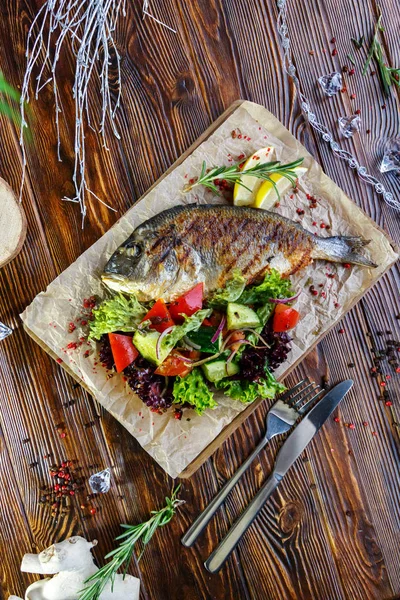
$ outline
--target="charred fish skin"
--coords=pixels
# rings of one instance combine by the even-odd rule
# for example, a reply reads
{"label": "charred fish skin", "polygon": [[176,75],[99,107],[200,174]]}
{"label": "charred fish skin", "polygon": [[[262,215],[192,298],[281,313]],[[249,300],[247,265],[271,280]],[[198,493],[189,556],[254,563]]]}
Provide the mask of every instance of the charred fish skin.
{"label": "charred fish skin", "polygon": [[239,269],[250,284],[262,278],[267,269],[275,268],[286,278],[311,263],[313,259],[322,259],[335,262],[350,263],[371,267],[377,266],[356,251],[368,242],[355,237],[341,237],[321,238],[302,228],[299,224],[275,213],[248,207],[237,207],[226,205],[205,205],[192,204],[178,206],[161,212],[139,226],[111,257],[104,270],[103,279],[106,284],[119,291],[136,294],[139,300],[144,301],[162,298],[168,302],[200,281],[204,282],[206,294],[225,285],[235,269]]}

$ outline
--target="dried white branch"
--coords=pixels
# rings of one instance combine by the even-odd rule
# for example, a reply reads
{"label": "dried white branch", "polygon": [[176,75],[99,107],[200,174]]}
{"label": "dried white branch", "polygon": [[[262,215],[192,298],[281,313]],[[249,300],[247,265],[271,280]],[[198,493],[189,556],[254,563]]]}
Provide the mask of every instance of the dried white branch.
{"label": "dried white branch", "polygon": [[[61,160],[60,121],[62,106],[57,79],[57,66],[64,47],[68,42],[75,59],[75,72],[72,92],[75,104],[74,153],[74,165],[73,180],[75,193],[73,197],[63,199],[79,203],[82,215],[82,224],[86,214],[86,199],[88,194],[97,199],[110,209],[116,210],[103,202],[90,190],[86,178],[85,165],[86,161],[85,128],[87,126],[101,134],[104,147],[107,147],[106,124],[110,121],[112,133],[120,138],[115,122],[116,112],[120,104],[121,92],[121,80],[120,57],[113,37],[120,13],[125,14],[126,0],[47,0],[38,13],[29,30],[26,51],[27,65],[21,93],[21,112],[22,120],[20,138],[23,161],[23,172],[21,186],[21,198],[25,179],[26,163],[26,152],[24,142],[24,130],[27,126],[25,108],[30,99],[30,83],[34,69],[38,69],[35,87],[35,99],[48,84],[52,84],[55,103],[55,123],[57,134],[57,145],[58,159]],[[100,78],[101,106],[101,116],[98,124],[94,126],[91,121],[88,91],[93,77]],[[114,101],[109,84],[110,66],[116,62],[117,74],[117,96]]]}
{"label": "dried white branch", "polygon": [[[27,39],[26,55],[27,63],[21,94],[21,120],[20,143],[22,151],[22,163],[23,169],[20,196],[21,201],[25,178],[27,162],[24,138],[24,130],[27,126],[26,115],[26,106],[30,100],[30,84],[34,71],[38,70],[34,91],[35,100],[47,85],[52,84],[55,103],[55,124],[57,135],[57,159],[61,161],[60,116],[62,112],[62,102],[57,80],[57,67],[63,49],[67,44],[75,59],[75,71],[72,92],[75,105],[74,149],[74,170],[73,174],[74,196],[63,200],[79,203],[82,216],[82,227],[86,213],[86,197],[90,195],[112,210],[115,210],[103,201],[89,189],[86,177],[86,159],[85,130],[87,126],[101,135],[103,148],[107,149],[107,126],[110,125],[112,133],[120,139],[115,119],[121,100],[121,59],[114,40],[114,34],[120,15],[126,16],[126,0],[46,0],[39,10],[30,28]],[[96,124],[91,118],[88,92],[93,78],[97,78],[100,84],[101,106],[101,116]],[[143,6],[143,16],[147,15],[161,25],[172,31],[173,29],[149,13],[149,1],[145,0]],[[116,86],[115,95],[110,88],[110,67],[113,63],[116,67]]]}

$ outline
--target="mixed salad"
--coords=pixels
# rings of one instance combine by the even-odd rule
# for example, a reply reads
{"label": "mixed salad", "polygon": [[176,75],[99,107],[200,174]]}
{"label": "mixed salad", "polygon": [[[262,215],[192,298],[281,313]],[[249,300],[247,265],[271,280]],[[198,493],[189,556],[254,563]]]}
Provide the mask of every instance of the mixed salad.
{"label": "mixed salad", "polygon": [[246,286],[244,277],[237,271],[224,288],[205,298],[201,282],[168,305],[161,299],[149,305],[140,304],[136,297],[119,294],[106,298],[93,309],[89,338],[100,342],[100,360],[105,367],[124,374],[130,387],[152,411],[161,413],[174,406],[176,418],[181,418],[184,407],[193,408],[199,415],[217,406],[213,391],[221,389],[226,396],[244,403],[253,402],[257,397],[272,398],[284,389],[272,373],[286,358],[290,350],[290,338],[287,332],[297,325],[299,313],[289,305],[299,296],[293,294],[289,279],[283,279],[277,271],[271,269],[260,284]]}

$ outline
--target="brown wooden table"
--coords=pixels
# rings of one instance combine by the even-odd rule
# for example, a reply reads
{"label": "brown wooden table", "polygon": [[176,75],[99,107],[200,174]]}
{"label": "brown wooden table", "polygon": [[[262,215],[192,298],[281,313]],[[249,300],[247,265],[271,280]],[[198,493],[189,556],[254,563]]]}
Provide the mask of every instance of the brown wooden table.
{"label": "brown wooden table", "polygon": [[[202,563],[269,474],[280,441],[274,441],[248,472],[194,549],[184,550],[179,541],[184,530],[249,453],[262,434],[268,403],[263,404],[192,478],[183,482],[181,497],[187,501],[172,524],[157,533],[139,564],[133,561],[129,572],[141,578],[141,598],[148,600],[260,600],[307,599],[387,600],[400,594],[400,461],[399,457],[400,379],[384,362],[389,398],[383,398],[379,380],[370,378],[372,340],[381,348],[387,338],[399,339],[399,272],[393,268],[343,321],[344,333],[331,332],[289,380],[288,385],[305,374],[334,382],[351,376],[356,383],[339,410],[340,424],[331,420],[307,449],[218,576],[207,574]],[[139,522],[163,502],[173,483],[120,424],[102,410],[60,367],[25,334],[18,316],[38,292],[104,233],[119,216],[93,202],[83,232],[78,208],[59,199],[71,194],[73,105],[68,93],[72,72],[69,59],[62,62],[63,81],[62,163],[57,162],[53,96],[47,90],[33,106],[33,139],[28,149],[28,171],[23,203],[28,217],[28,236],[21,255],[0,271],[0,320],[15,328],[14,334],[0,344],[0,577],[4,599],[11,593],[22,594],[34,577],[19,572],[23,552],[39,551],[53,542],[76,533],[100,540],[95,553],[99,560],[111,549],[121,522]],[[95,135],[87,134],[89,181],[91,188],[123,213],[236,98],[243,97],[265,105],[308,147],[327,173],[399,243],[399,214],[388,208],[308,130],[299,111],[292,86],[281,72],[281,54],[275,27],[276,10],[273,1],[153,0],[153,11],[179,31],[175,35],[148,19],[141,21],[140,1],[130,2],[117,36],[122,62],[124,98],[118,119],[123,141],[110,140],[110,152],[103,151]],[[337,117],[361,109],[363,132],[343,144],[377,175],[385,138],[399,132],[399,96],[394,91],[388,100],[383,97],[377,76],[360,76],[366,50],[356,51],[349,38],[364,35],[369,39],[377,16],[376,2],[341,0],[289,0],[289,22],[299,74],[319,116],[335,130]],[[77,459],[85,476],[97,468],[112,466],[114,483],[110,492],[94,502],[98,512],[92,517],[78,507],[56,523],[47,507],[38,504],[40,486],[48,479],[48,465],[66,458]],[[12,85],[19,86],[25,69],[24,48],[27,29],[42,2],[31,0],[3,0],[0,10],[0,68]],[[17,191],[22,173],[17,131],[5,118],[1,118],[0,173]],[[347,92],[330,99],[322,96],[315,79],[348,63],[348,52],[356,57],[355,75],[346,77]],[[390,63],[400,65],[398,0],[384,0],[385,48]],[[389,174],[382,180],[398,196],[399,179]],[[56,427],[62,422],[67,435],[62,439]]]}

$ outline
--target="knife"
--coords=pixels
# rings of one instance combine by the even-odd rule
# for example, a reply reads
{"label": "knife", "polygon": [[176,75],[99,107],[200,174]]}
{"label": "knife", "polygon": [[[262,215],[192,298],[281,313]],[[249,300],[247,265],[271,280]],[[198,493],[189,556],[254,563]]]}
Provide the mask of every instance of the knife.
{"label": "knife", "polygon": [[277,487],[289,469],[297,459],[314,436],[338,405],[353,385],[353,380],[347,380],[338,384],[323,397],[311,410],[288,437],[278,453],[273,472],[248,506],[204,564],[207,570],[212,573],[219,571],[225,561],[239,542],[243,535],[255,519],[266,501]]}

